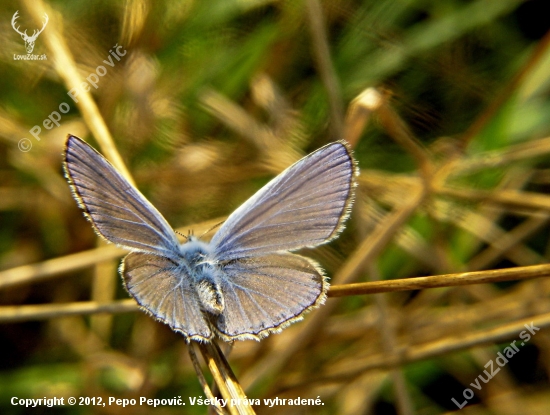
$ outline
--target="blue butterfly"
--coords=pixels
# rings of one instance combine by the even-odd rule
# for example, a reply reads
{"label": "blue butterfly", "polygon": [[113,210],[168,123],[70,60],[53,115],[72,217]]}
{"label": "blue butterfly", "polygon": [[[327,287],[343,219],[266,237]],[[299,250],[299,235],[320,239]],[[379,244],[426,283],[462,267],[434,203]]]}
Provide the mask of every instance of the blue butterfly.
{"label": "blue butterfly", "polygon": [[258,340],[302,318],[303,314],[324,303],[329,285],[323,271],[314,260],[288,252],[305,247],[314,247],[332,240],[343,228],[352,204],[357,170],[349,149],[344,142],[331,143],[296,162],[272,180],[230,215],[208,243],[190,235],[184,243],[179,242],[175,232],[157,209],[100,154],[80,138],[69,135],[64,156],[64,169],[76,200],[99,235],[108,241],[131,250],[123,260],[120,269],[126,288],[144,310],[190,340],[209,342],[216,335],[226,341],[249,339]]}

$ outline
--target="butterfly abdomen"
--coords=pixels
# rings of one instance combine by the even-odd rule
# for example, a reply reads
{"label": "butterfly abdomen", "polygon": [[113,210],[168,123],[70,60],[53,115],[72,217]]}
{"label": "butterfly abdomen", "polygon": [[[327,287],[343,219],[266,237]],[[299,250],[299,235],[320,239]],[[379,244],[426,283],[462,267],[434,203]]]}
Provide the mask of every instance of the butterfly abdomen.
{"label": "butterfly abdomen", "polygon": [[197,283],[195,287],[203,309],[204,310],[214,315],[218,315],[223,312],[224,308],[224,298],[219,284],[215,282],[211,281],[207,278],[204,278]]}
{"label": "butterfly abdomen", "polygon": [[202,310],[214,315],[218,315],[224,311],[224,297],[219,283],[220,271],[218,265],[211,259],[212,255],[210,245],[194,237],[190,237],[186,243],[180,245],[180,261],[182,265],[182,270],[187,275],[191,277],[192,284],[199,298]]}

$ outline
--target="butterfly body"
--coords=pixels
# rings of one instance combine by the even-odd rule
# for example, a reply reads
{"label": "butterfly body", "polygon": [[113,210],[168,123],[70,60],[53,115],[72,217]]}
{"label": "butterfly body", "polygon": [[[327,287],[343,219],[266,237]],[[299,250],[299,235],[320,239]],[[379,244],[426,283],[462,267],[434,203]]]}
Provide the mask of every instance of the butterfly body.
{"label": "butterfly body", "polygon": [[220,287],[220,281],[223,277],[223,272],[214,256],[210,245],[193,236],[189,236],[188,241],[180,245],[180,258],[179,256],[180,267],[176,272],[178,275],[191,277],[191,284],[197,293],[202,309],[207,312],[213,315],[218,315],[224,310],[224,299],[222,291]]}
{"label": "butterfly body", "polygon": [[196,237],[190,236],[186,242],[182,243],[178,246],[177,254],[174,259],[180,264],[181,269],[194,280],[199,281],[203,275],[217,272],[217,262],[214,258],[211,246],[207,243],[202,241]]}
{"label": "butterfly body", "polygon": [[146,311],[190,340],[209,341],[216,335],[225,340],[259,339],[282,329],[325,301],[328,282],[321,268],[315,261],[290,252],[305,247],[312,247],[328,242],[338,235],[349,212],[353,198],[354,178],[357,172],[349,150],[343,142],[332,143],[303,158],[271,181],[231,214],[208,243],[191,235],[184,244],[179,242],[174,231],[162,216],[137,189],[130,185],[103,156],[79,138],[69,135],[65,155],[65,170],[75,198],[98,234],[107,240],[131,250],[122,262],[120,271],[127,290]]}

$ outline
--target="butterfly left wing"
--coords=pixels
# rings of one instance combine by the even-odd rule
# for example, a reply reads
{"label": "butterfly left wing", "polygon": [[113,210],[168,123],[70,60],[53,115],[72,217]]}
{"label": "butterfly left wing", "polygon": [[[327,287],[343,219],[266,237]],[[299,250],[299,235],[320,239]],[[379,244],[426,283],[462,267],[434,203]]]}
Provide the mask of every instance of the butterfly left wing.
{"label": "butterfly left wing", "polygon": [[135,250],[155,253],[170,256],[177,248],[179,243],[173,230],[164,218],[151,203],[114,168],[104,157],[84,141],[77,137],[69,135],[66,145],[64,168],[75,198],[98,234],[110,242]]}
{"label": "butterfly left wing", "polygon": [[208,341],[212,338],[213,334],[199,303],[195,288],[191,284],[191,278],[184,274],[182,270],[175,261],[161,256],[137,252],[132,252],[125,257],[120,270],[127,290],[146,311],[159,320],[169,325],[173,330],[182,333],[188,340]]}
{"label": "butterfly left wing", "polygon": [[295,250],[306,246],[311,247],[327,242],[336,237],[349,213],[353,197],[356,171],[355,164],[348,147],[344,142],[336,142],[325,146],[300,160],[273,179],[230,215],[212,239],[211,244],[215,247],[217,259],[222,261],[269,254],[273,252]]}
{"label": "butterfly left wing", "polygon": [[238,339],[260,339],[274,332],[278,332],[287,325],[302,318],[304,313],[324,303],[328,284],[320,268],[313,260],[290,253],[282,253],[231,261],[222,267],[223,278],[219,281],[225,300],[225,306],[214,326],[220,337],[227,341]]}

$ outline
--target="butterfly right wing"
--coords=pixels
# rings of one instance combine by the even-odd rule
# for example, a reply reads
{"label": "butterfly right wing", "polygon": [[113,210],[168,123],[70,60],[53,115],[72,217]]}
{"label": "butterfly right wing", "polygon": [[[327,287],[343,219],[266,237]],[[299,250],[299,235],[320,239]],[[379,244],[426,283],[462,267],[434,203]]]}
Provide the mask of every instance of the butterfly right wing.
{"label": "butterfly right wing", "polygon": [[216,259],[224,261],[248,257],[267,255],[275,252],[296,250],[305,247],[312,247],[327,242],[336,237],[342,229],[352,204],[357,170],[349,148],[344,142],[336,142],[327,145],[296,162],[272,180],[231,214],[210,241],[216,250]]}
{"label": "butterfly right wing", "polygon": [[191,278],[183,274],[182,270],[174,260],[156,255],[146,253],[132,252],[124,258],[120,271],[128,291],[144,309],[154,317],[168,325],[175,331],[182,333],[188,340],[209,341],[213,335],[210,325],[201,309],[195,288],[191,284]]}
{"label": "butterfly right wing", "polygon": [[177,248],[179,243],[174,232],[168,223],[152,204],[133,186],[99,153],[80,138],[69,135],[66,145],[64,168],[75,198],[98,234],[110,242],[138,251],[156,253],[160,255],[170,256]]}
{"label": "butterfly right wing", "polygon": [[249,339],[259,340],[269,334],[278,332],[291,323],[302,319],[303,314],[325,302],[328,283],[320,267],[312,259],[289,253],[278,253],[264,256],[248,258],[232,261],[222,266],[223,277],[219,279],[225,302],[225,306],[214,326],[220,337],[227,341]]}

